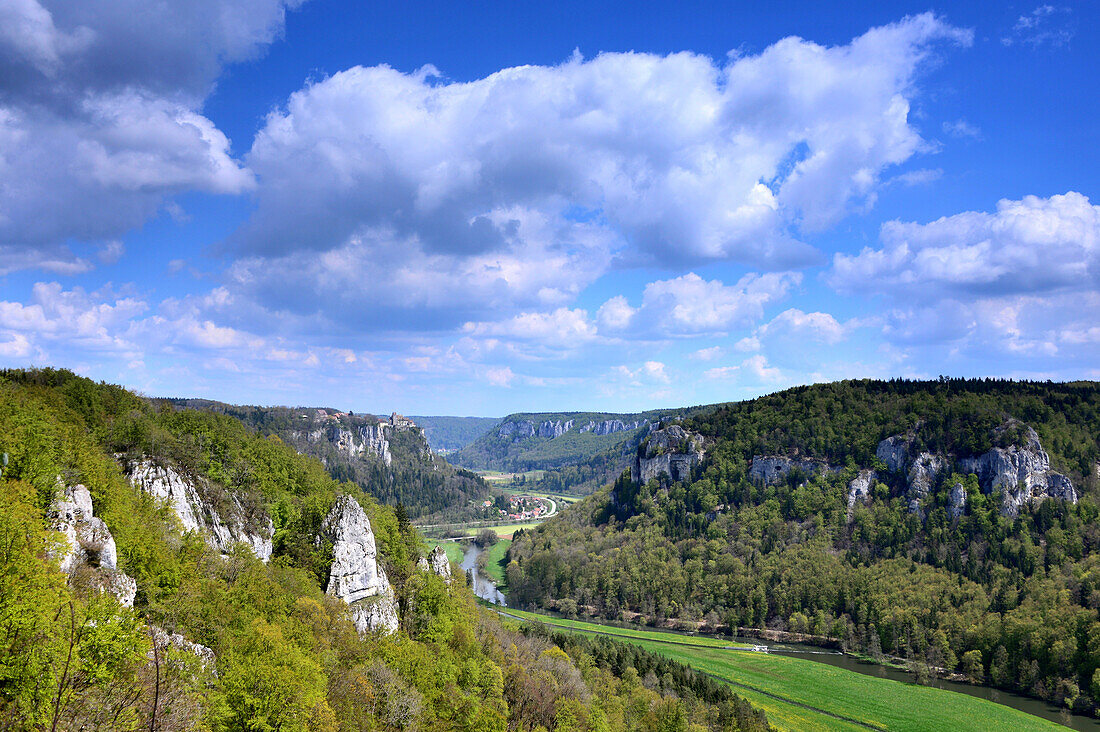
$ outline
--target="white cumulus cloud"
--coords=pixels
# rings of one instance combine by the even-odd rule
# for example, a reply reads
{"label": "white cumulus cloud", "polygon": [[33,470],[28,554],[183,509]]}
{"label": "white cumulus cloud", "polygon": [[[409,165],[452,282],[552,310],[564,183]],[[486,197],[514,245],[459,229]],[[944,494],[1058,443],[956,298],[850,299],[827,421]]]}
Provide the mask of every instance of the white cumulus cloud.
{"label": "white cumulus cloud", "polygon": [[1092,205],[1086,196],[1073,191],[1047,198],[1028,196],[1020,200],[1000,200],[994,213],[965,212],[924,224],[895,221],[885,224],[881,230],[882,249],[866,248],[857,255],[836,254],[829,280],[840,292],[881,292],[939,296],[946,294],[959,299],[973,299],[997,294],[1054,291],[1062,289],[1095,289],[1100,275],[1100,206]]}
{"label": "white cumulus cloud", "polygon": [[229,141],[200,110],[224,63],[250,58],[280,33],[286,8],[298,5],[298,0],[103,0],[95,2],[11,0],[0,4],[0,274],[17,269],[36,268],[66,274],[89,270],[93,264],[73,253],[68,243],[113,240],[144,222],[174,195],[189,190],[236,195],[252,186],[252,175],[231,156]]}
{"label": "white cumulus cloud", "polygon": [[[606,53],[587,60],[577,55],[558,66],[512,67],[470,82],[450,82],[431,66],[407,74],[387,66],[348,69],[305,87],[269,116],[245,160],[257,177],[257,210],[228,244],[245,258],[234,274],[237,286],[262,308],[336,324],[348,319],[400,330],[443,319],[445,326],[564,305],[613,266],[734,260],[772,271],[815,263],[821,255],[799,240],[799,230],[821,228],[872,202],[883,171],[909,159],[925,146],[908,116],[921,64],[942,44],[968,44],[971,36],[928,13],[869,31],[845,46],[825,47],[797,38],[785,39],[757,54],[716,61],[697,54]],[[606,327],[625,328],[630,312],[612,303],[597,319]],[[353,295],[344,281],[371,282]],[[301,285],[288,289],[286,271]]]}

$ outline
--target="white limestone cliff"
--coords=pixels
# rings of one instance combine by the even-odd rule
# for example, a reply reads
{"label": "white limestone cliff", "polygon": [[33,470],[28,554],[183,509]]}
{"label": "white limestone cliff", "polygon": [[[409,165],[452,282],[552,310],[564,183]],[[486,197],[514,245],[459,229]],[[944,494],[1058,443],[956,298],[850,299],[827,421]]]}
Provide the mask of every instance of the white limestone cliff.
{"label": "white limestone cliff", "polygon": [[353,497],[345,495],[339,497],[322,524],[322,535],[333,543],[333,557],[327,589],[329,595],[343,600],[351,606],[353,623],[360,632],[377,631],[389,633],[396,632],[399,623],[396,596],[378,556],[375,539],[369,520],[361,506]]}
{"label": "white limestone cliff", "polygon": [[98,590],[108,592],[115,596],[121,605],[132,608],[137,590],[136,581],[118,569],[116,543],[105,522],[94,514],[90,493],[83,484],[65,487],[63,494],[57,497],[50,506],[50,515],[54,529],[62,535],[61,546],[56,550],[60,568],[71,577],[79,570],[86,567],[91,571],[82,574],[82,580],[91,582]]}
{"label": "white limestone cliff", "polygon": [[[1067,477],[1051,470],[1049,458],[1033,428],[1025,427],[1021,444],[993,448],[982,455],[966,457],[953,461],[951,456],[922,452],[909,462],[913,444],[911,437],[900,435],[889,437],[879,443],[875,454],[893,472],[907,472],[907,494],[910,512],[917,513],[941,477],[947,474],[953,463],[958,472],[976,474],[983,492],[989,494],[1000,492],[1002,496],[1001,515],[1017,516],[1022,508],[1037,504],[1047,498],[1055,498],[1074,503],[1078,500],[1076,489]],[[961,483],[950,487],[948,511],[953,519],[965,514],[966,493]],[[1010,420],[993,430],[994,438],[1001,439],[1008,430],[1017,430],[1022,427],[1017,420]]]}
{"label": "white limestone cliff", "polygon": [[259,559],[266,562],[271,558],[274,527],[269,517],[263,515],[256,529],[246,518],[246,512],[239,498],[231,491],[227,491],[227,505],[220,510],[203,498],[210,486],[200,485],[198,480],[187,477],[171,467],[145,460],[130,465],[130,478],[131,484],[170,506],[180,522],[184,531],[198,531],[203,534],[209,544],[223,553],[228,553],[236,543],[245,543]]}
{"label": "white limestone cliff", "polygon": [[965,512],[967,501],[967,494],[964,486],[960,483],[956,482],[949,490],[948,499],[948,505],[947,509],[949,517],[953,520],[959,519]]}
{"label": "white limestone cliff", "polygon": [[855,478],[849,483],[847,501],[847,520],[851,521],[857,501],[867,503],[870,499],[870,489],[877,475],[873,470],[861,470]]}
{"label": "white limestone cliff", "polygon": [[319,429],[301,430],[290,431],[287,436],[292,443],[297,441],[313,444],[330,443],[342,455],[350,459],[368,457],[382,461],[389,467],[392,463],[392,456],[390,444],[390,432],[394,430],[405,431],[412,422],[396,414],[398,427],[388,422],[381,422],[348,426],[341,424]]}
{"label": "white limestone cliff", "polygon": [[553,439],[575,429],[579,433],[591,432],[597,435],[607,435],[638,428],[649,423],[646,419],[625,422],[619,419],[612,419],[599,422],[591,420],[584,424],[577,426],[574,420],[547,420],[537,423],[531,420],[518,420],[505,422],[497,429],[497,437],[513,442],[535,437]]}
{"label": "white limestone cliff", "polygon": [[705,442],[702,436],[686,431],[679,425],[674,424],[665,428],[654,430],[643,445],[638,448],[632,468],[632,477],[635,482],[643,484],[663,474],[667,475],[672,481],[685,481],[690,479],[692,468],[701,463],[705,455]]}
{"label": "white limestone cliff", "polygon": [[[1064,475],[1051,471],[1049,458],[1033,429],[1026,427],[1024,444],[1001,448],[994,448],[980,456],[959,460],[959,467],[966,472],[977,474],[983,491],[987,493],[1002,491],[1002,504],[1001,513],[1006,516],[1016,516],[1022,507],[1040,502],[1048,496],[1076,503],[1078,498],[1074,486]],[[996,433],[1016,425],[1010,423],[999,428]]]}
{"label": "white limestone cliff", "polygon": [[882,440],[877,447],[876,456],[883,461],[890,472],[902,472],[907,464],[910,446],[910,439],[902,435],[896,435]]}
{"label": "white limestone cliff", "polygon": [[824,461],[814,458],[791,458],[783,456],[771,456],[757,455],[752,458],[749,472],[749,476],[752,481],[768,485],[780,483],[786,480],[788,474],[797,470],[810,477],[831,472],[836,472],[840,469],[830,465]]}
{"label": "white limestone cliff", "polygon": [[649,423],[647,419],[637,420],[630,422],[626,422],[616,419],[602,421],[598,423],[594,421],[590,420],[587,425],[583,426],[578,430],[581,432],[592,432],[597,435],[608,435],[623,431],[636,429]]}
{"label": "white limestone cliff", "polygon": [[429,571],[441,577],[450,585],[453,579],[451,564],[442,546],[437,546],[433,550],[427,557],[421,557],[418,562],[418,568],[423,571]]}
{"label": "white limestone cliff", "polygon": [[948,469],[948,462],[944,457],[923,451],[915,459],[908,472],[908,487],[909,509],[911,513],[916,513],[925,499],[930,495],[939,478]]}

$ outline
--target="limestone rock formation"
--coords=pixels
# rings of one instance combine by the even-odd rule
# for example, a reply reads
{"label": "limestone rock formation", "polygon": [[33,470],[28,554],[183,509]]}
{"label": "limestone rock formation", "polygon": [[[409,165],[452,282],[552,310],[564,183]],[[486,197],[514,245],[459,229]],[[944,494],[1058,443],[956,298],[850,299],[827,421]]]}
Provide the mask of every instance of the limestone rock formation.
{"label": "limestone rock formation", "polygon": [[[1007,448],[994,448],[980,456],[959,460],[960,470],[978,475],[980,485],[985,493],[992,493],[998,490],[1002,491],[1002,516],[1017,516],[1021,507],[1053,497],[1075,503],[1078,497],[1074,487],[1067,477],[1050,470],[1049,456],[1042,447],[1037,435],[1032,428],[1026,427],[1024,444],[1011,446]],[[998,432],[1019,426],[1010,422],[994,431]]]}
{"label": "limestone rock formation", "polygon": [[537,433],[537,428],[533,421],[527,420],[510,421],[503,424],[498,430],[498,437],[502,439],[509,439],[514,442],[518,440],[535,436]]}
{"label": "limestone rock formation", "polygon": [[[388,431],[398,428],[387,422],[379,422],[347,426],[340,424],[320,429],[290,431],[288,437],[292,442],[300,441],[312,444],[329,443],[341,454],[350,459],[366,456],[383,461],[388,467],[392,462]],[[404,424],[410,421],[395,414],[402,430],[409,429]]]}
{"label": "limestone rock formation", "polygon": [[386,433],[386,426],[380,423],[376,425],[363,425],[358,428],[359,435],[362,440],[362,451],[368,452],[376,458],[381,460],[389,467],[392,463],[392,457],[389,443]]}
{"label": "limestone rock formation", "polygon": [[58,551],[60,568],[71,577],[83,568],[89,568],[89,572],[80,574],[98,589],[113,594],[123,606],[132,607],[137,589],[135,580],[119,570],[117,566],[117,547],[112,535],[104,521],[94,515],[90,493],[83,484],[64,488],[64,493],[53,501],[49,510],[54,529],[62,534],[62,544]]}
{"label": "limestone rock formation", "polygon": [[941,474],[945,472],[948,466],[947,460],[942,456],[922,451],[916,458],[908,471],[908,494],[911,500],[922,500],[930,494]]}
{"label": "limestone rock formation", "polygon": [[228,553],[236,543],[245,543],[262,562],[271,558],[274,527],[270,518],[265,515],[248,521],[247,512],[237,495],[228,490],[220,510],[211,501],[204,498],[213,488],[197,480],[186,477],[172,467],[161,465],[145,459],[130,466],[130,482],[156,499],[167,502],[178,518],[184,531],[198,531],[204,534],[209,544],[223,553]]}
{"label": "limestone rock formation", "polygon": [[497,430],[497,436],[501,439],[515,442],[534,437],[554,439],[575,429],[579,433],[591,432],[597,435],[607,435],[638,428],[648,423],[646,419],[625,422],[620,419],[611,419],[598,422],[591,420],[584,424],[578,426],[574,420],[559,420],[547,420],[537,423],[531,420],[520,420],[504,422]]}
{"label": "limestone rock formation", "polygon": [[967,502],[967,494],[964,486],[960,483],[956,482],[950,489],[948,496],[948,505],[947,510],[950,518],[953,520],[959,519],[965,513],[965,509]]}
{"label": "limestone rock formation", "polygon": [[323,536],[333,542],[333,557],[327,589],[329,595],[343,600],[351,606],[353,623],[360,632],[374,631],[395,632],[398,627],[398,611],[395,593],[379,560],[374,535],[368,518],[359,503],[349,495],[339,497],[322,524]]}
{"label": "limestone rock formation", "polygon": [[451,564],[442,546],[436,546],[432,552],[426,557],[421,557],[418,563],[418,568],[424,571],[429,571],[441,577],[449,584],[453,581]]}
{"label": "limestone rock formation", "polygon": [[824,461],[813,458],[791,458],[783,456],[765,456],[759,455],[753,457],[750,467],[749,476],[752,481],[769,485],[783,482],[791,472],[797,470],[809,476],[833,472],[837,472],[840,469],[829,465]]}
{"label": "limestone rock formation", "polygon": [[870,489],[877,475],[873,470],[861,470],[855,478],[850,482],[848,487],[847,508],[847,517],[850,522],[851,519],[857,502],[868,502],[870,498]]}
{"label": "limestone rock formation", "polygon": [[554,421],[548,420],[540,424],[537,433],[539,437],[548,438],[555,438],[560,436],[571,430],[574,424],[574,420],[563,421],[559,420]]}
{"label": "limestone rock formation", "polygon": [[902,435],[896,435],[885,439],[879,443],[876,452],[876,456],[885,463],[888,470],[892,472],[903,472],[908,460],[910,445],[910,439]]}
{"label": "limestone rock formation", "polygon": [[[157,647],[163,649],[170,648],[190,653],[198,658],[202,667],[214,672],[215,676],[216,656],[212,649],[204,645],[192,642],[183,635],[176,633],[170,633],[157,626],[149,626],[153,640]],[[153,653],[152,648],[147,654],[148,658],[152,661]]]}
{"label": "limestone rock formation", "polygon": [[702,436],[686,431],[680,425],[674,424],[665,428],[654,430],[643,444],[638,448],[632,468],[632,477],[635,482],[643,484],[663,474],[667,475],[672,481],[685,481],[690,479],[692,468],[701,463],[705,454],[705,443]]}
{"label": "limestone rock formation", "polygon": [[619,419],[614,419],[597,422],[591,420],[585,425],[580,428],[578,432],[591,432],[597,435],[608,435],[623,431],[636,429],[648,423],[648,419],[637,420],[630,422],[625,422]]}

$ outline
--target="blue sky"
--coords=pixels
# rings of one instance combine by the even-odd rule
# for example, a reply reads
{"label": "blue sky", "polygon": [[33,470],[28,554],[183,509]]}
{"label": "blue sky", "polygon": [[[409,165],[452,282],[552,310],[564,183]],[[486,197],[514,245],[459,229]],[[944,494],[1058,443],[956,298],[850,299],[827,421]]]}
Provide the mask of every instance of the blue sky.
{"label": "blue sky", "polygon": [[483,415],[566,409],[632,410],[742,399],[797,384],[851,377],[1001,376],[1060,379],[1100,379],[1100,237],[1097,4],[812,2],[734,3],[364,3],[327,0],[192,0],[188,2],[0,0],[0,366],[62,366],[153,395],[199,396],[246,403],[325,404],[359,411]]}

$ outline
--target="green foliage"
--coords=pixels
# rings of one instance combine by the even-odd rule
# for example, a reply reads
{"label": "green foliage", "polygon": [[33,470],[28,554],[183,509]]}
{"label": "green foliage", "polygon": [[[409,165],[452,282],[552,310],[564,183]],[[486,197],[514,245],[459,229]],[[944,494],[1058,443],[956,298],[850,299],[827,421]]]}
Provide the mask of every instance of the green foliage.
{"label": "green foliage", "polygon": [[[0,482],[0,726],[12,730],[59,729],[359,730],[531,730],[556,724],[579,730],[645,729],[620,711],[627,703],[601,694],[614,677],[581,671],[584,661],[528,639],[477,607],[467,587],[415,569],[427,547],[406,516],[363,493],[357,485],[336,482],[316,460],[226,414],[179,409],[61,371],[0,372],[0,451],[11,455]],[[402,628],[395,636],[360,636],[351,623],[347,606],[323,592],[333,548],[318,540],[320,525],[338,494],[355,494],[369,517],[380,554],[401,606]],[[275,556],[265,565],[243,544],[222,556],[197,531],[182,536],[173,513],[130,484],[122,467],[129,461],[150,459],[170,465],[187,476],[220,512],[242,504],[246,521],[273,522]],[[47,510],[61,484],[88,486],[96,515],[107,523],[117,543],[119,567],[139,583],[135,609],[124,608],[80,576],[100,570],[84,566],[68,578],[58,569]],[[663,720],[677,718],[676,704],[648,691],[645,713]],[[719,725],[717,710],[701,702],[691,712],[711,729],[737,729]],[[158,640],[154,627],[183,636],[184,642]],[[214,655],[197,654],[189,642],[205,645]]]}
{"label": "green foliage", "polygon": [[[937,382],[844,382],[801,388],[696,414],[684,426],[708,438],[707,460],[690,482],[635,484],[625,472],[610,486],[539,527],[516,536],[508,554],[509,600],[524,607],[576,607],[577,614],[717,628],[766,627],[826,636],[852,650],[912,660],[915,668],[940,668],[980,676],[974,659],[990,664],[989,677],[997,685],[1088,710],[1097,704],[1090,684],[1100,663],[1100,508],[1100,487],[1093,471],[1100,456],[1100,388],[1096,385],[944,380]],[[922,519],[908,511],[905,475],[890,475],[874,454],[879,441],[893,434],[911,434],[917,449],[966,456],[1021,440],[1023,424],[1035,428],[1056,469],[1069,474],[1083,497],[1077,505],[1050,499],[1014,518],[1000,516],[1000,496],[983,495],[975,476],[946,475],[933,489]],[[839,472],[764,486],[748,480],[753,455],[814,456],[842,468]],[[870,503],[847,515],[847,485],[865,465],[879,468]],[[948,486],[961,482],[969,498],[965,515],[952,521],[946,513]],[[1012,418],[1020,422],[1012,429],[994,431]]]}

